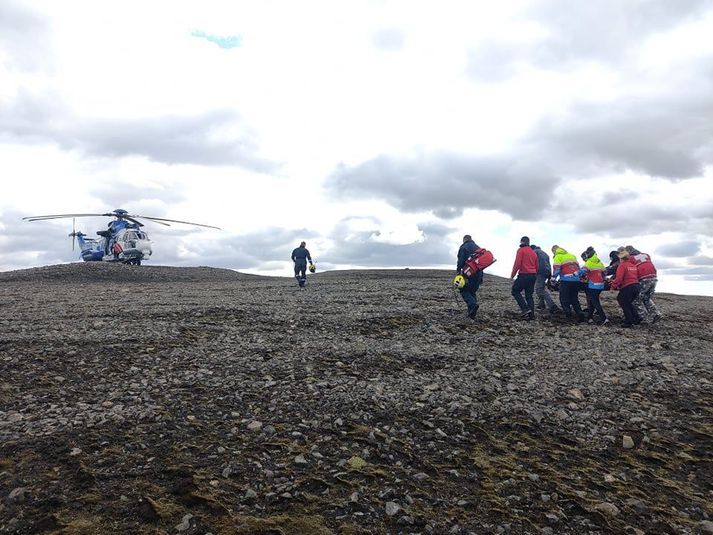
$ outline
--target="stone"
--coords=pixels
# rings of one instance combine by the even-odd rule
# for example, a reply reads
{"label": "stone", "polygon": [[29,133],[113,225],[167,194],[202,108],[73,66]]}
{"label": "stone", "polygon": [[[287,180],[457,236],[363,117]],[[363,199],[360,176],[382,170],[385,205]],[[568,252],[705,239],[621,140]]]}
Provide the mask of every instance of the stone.
{"label": "stone", "polygon": [[385,511],[387,516],[391,517],[398,513],[401,509],[400,505],[395,502],[391,501],[387,501],[385,505]]}
{"label": "stone", "polygon": [[252,431],[259,431],[262,427],[263,426],[262,422],[258,421],[259,420],[254,420],[247,425],[247,428]]}
{"label": "stone", "polygon": [[19,487],[14,489],[9,493],[8,500],[11,503],[24,503],[26,500],[26,489],[23,487]]}
{"label": "stone", "polygon": [[705,520],[700,522],[699,522],[698,526],[699,530],[702,534],[713,534],[713,521]]}
{"label": "stone", "polygon": [[305,457],[304,454],[299,454],[294,458],[294,462],[297,464],[308,464],[308,462]]}
{"label": "stone", "polygon": [[367,465],[367,461],[366,461],[361,457],[357,456],[353,456],[349,459],[348,459],[347,463],[352,469],[359,470],[363,468]]}
{"label": "stone", "polygon": [[594,505],[594,509],[608,516],[617,516],[620,511],[614,504],[607,502],[600,502]]}
{"label": "stone", "polygon": [[257,492],[250,488],[248,488],[245,493],[244,495],[244,499],[249,500],[255,499],[257,496]]}
{"label": "stone", "polygon": [[175,529],[180,533],[187,531],[191,528],[191,521],[193,517],[193,515],[189,513],[183,516],[181,523],[175,526]]}
{"label": "stone", "polygon": [[622,445],[624,449],[630,449],[634,448],[635,444],[631,436],[627,435],[624,435],[622,441]]}

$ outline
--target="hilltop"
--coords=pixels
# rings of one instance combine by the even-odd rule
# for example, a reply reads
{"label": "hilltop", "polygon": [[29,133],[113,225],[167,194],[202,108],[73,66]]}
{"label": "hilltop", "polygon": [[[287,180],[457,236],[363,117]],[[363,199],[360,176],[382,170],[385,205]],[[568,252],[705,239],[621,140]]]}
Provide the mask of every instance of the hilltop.
{"label": "hilltop", "polygon": [[[713,331],[713,298],[659,294],[656,299],[665,316],[661,323],[630,330],[549,320],[519,321],[507,280],[488,276],[481,291],[481,318],[475,323],[465,320],[464,305],[450,290],[452,272],[428,270],[339,271],[310,275],[308,289],[300,291],[292,279],[246,275],[229,270],[77,263],[0,274],[0,533],[274,534],[381,533],[698,533],[713,528]],[[610,294],[603,304],[613,317],[622,316]]]}

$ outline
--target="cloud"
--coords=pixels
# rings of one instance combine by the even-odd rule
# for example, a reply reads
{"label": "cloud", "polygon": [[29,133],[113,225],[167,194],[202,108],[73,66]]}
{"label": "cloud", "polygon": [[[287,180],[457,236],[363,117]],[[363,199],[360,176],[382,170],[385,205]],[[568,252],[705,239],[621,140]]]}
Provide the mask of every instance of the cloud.
{"label": "cloud", "polygon": [[317,236],[315,232],[305,229],[269,228],[241,235],[215,236],[208,241],[198,234],[192,235],[185,231],[180,239],[176,239],[178,235],[176,231],[156,228],[151,234],[151,238],[155,241],[153,262],[180,266],[191,266],[204,265],[236,269],[255,269],[276,262],[291,262],[290,254],[302,239],[307,240]]}
{"label": "cloud", "polygon": [[190,115],[174,115],[135,119],[78,119],[61,104],[61,99],[46,97],[42,98],[22,90],[15,99],[0,108],[0,140],[24,140],[37,143],[52,142],[67,150],[78,150],[89,156],[111,158],[130,156],[141,156],[153,161],[169,164],[222,165],[234,165],[258,172],[268,172],[277,168],[276,163],[259,156],[257,136],[234,110],[216,110]]}
{"label": "cloud", "polygon": [[664,256],[677,257],[694,256],[700,249],[700,242],[696,240],[685,240],[677,242],[665,244],[657,248],[657,253]]}
{"label": "cloud", "polygon": [[400,29],[394,28],[383,28],[371,33],[372,42],[375,47],[385,51],[397,51],[403,49],[405,41],[405,35]]}
{"label": "cloud", "polygon": [[44,67],[48,64],[48,57],[50,53],[50,47],[48,41],[49,24],[47,20],[19,2],[12,0],[3,0],[0,4],[0,51],[4,50],[7,54],[7,59],[9,66],[20,71],[35,71]]}
{"label": "cloud", "polygon": [[340,165],[327,180],[327,187],[334,197],[350,197],[383,199],[399,209],[410,212],[433,211],[441,217],[460,215],[464,209],[473,207],[504,212],[517,219],[535,219],[547,208],[550,195],[560,180],[544,168],[515,157],[483,157],[443,152],[426,154],[418,154],[406,157],[380,156],[354,166]]}
{"label": "cloud", "polygon": [[445,238],[453,230],[449,227],[435,223],[421,224],[418,227],[423,239],[409,243],[390,243],[378,240],[382,233],[382,224],[377,220],[365,221],[370,228],[363,230],[354,230],[352,223],[357,219],[363,224],[365,220],[361,218],[346,218],[337,224],[332,234],[334,243],[330,250],[321,256],[321,261],[335,265],[343,264],[365,267],[422,267],[454,263],[456,251],[452,251],[447,247]]}
{"label": "cloud", "polygon": [[201,38],[213,43],[223,49],[230,49],[239,47],[242,43],[242,37],[239,35],[222,36],[211,34],[199,30],[195,30],[190,34],[194,37]]}
{"label": "cloud", "polygon": [[585,166],[597,166],[620,172],[630,170],[675,180],[702,176],[705,165],[713,162],[713,123],[708,118],[713,116],[713,85],[709,83],[697,83],[693,88],[679,89],[673,95],[638,96],[626,97],[607,103],[578,103],[562,116],[545,120],[534,131],[539,139],[547,141],[550,158],[555,158],[570,168]]}
{"label": "cloud", "polygon": [[[710,0],[684,0],[673,2],[666,0],[637,0],[626,2],[615,0],[604,0],[594,3],[581,3],[564,0],[541,0],[532,3],[516,20],[520,24],[508,32],[501,32],[497,38],[483,40],[468,51],[467,74],[474,79],[486,83],[499,82],[516,74],[521,67],[532,67],[549,70],[570,70],[584,63],[595,62],[610,65],[618,65],[630,59],[630,54],[638,49],[652,35],[670,30],[682,24],[697,19],[710,5]],[[502,35],[517,36],[510,40],[503,39]]]}
{"label": "cloud", "polygon": [[33,266],[75,261],[79,259],[79,250],[77,246],[72,252],[72,239],[66,235],[72,231],[71,220],[63,227],[59,225],[49,225],[45,223],[23,221],[22,217],[27,215],[11,209],[5,209],[0,212],[0,270],[20,269]]}
{"label": "cloud", "polygon": [[698,266],[713,266],[713,257],[705,256],[692,256],[687,259],[688,264]]}

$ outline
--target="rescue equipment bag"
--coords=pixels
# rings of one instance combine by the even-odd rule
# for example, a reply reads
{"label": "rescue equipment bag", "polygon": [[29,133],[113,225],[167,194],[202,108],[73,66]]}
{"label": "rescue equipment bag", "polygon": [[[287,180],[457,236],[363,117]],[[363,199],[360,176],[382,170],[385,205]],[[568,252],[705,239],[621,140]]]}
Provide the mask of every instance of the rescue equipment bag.
{"label": "rescue equipment bag", "polygon": [[475,275],[476,273],[485,269],[491,265],[496,261],[492,253],[484,248],[479,248],[466,260],[462,269],[462,273],[465,277],[469,278]]}

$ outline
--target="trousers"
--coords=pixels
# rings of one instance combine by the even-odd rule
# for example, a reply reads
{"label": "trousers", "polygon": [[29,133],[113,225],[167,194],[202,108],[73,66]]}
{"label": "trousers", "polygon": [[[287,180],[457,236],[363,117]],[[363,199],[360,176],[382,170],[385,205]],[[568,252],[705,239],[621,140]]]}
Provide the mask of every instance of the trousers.
{"label": "trousers", "polygon": [[660,315],[658,310],[652,299],[653,294],[655,293],[657,282],[657,277],[651,277],[649,278],[641,279],[639,283],[640,287],[640,292],[634,301],[634,305],[640,318],[645,319],[647,315],[658,316]]}
{"label": "trousers", "polygon": [[[511,293],[515,299],[523,313],[530,312],[534,317],[535,307],[533,296],[534,289],[537,277],[537,274],[519,274],[513,283]],[[524,299],[522,293],[524,292],[525,295]]]}
{"label": "trousers", "polygon": [[580,281],[561,281],[559,290],[560,302],[564,313],[567,318],[572,317],[572,309],[579,318],[583,317],[583,313],[578,298],[578,294],[580,286]]}
{"label": "trousers", "polygon": [[546,283],[550,275],[542,274],[538,274],[536,279],[535,286],[535,293],[537,297],[537,304],[539,308],[546,308],[549,310],[555,305],[550,294],[546,287]]}
{"label": "trousers", "polygon": [[467,305],[468,309],[468,317],[475,318],[479,306],[476,293],[483,281],[483,272],[480,271],[467,280],[466,284],[463,288],[459,290],[462,298]]}
{"label": "trousers", "polygon": [[640,284],[634,284],[620,289],[617,298],[617,300],[623,311],[626,323],[631,325],[640,323],[641,319],[634,305],[634,301],[635,301],[640,292]]}

